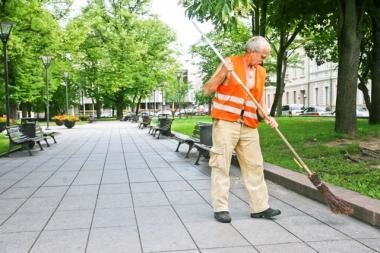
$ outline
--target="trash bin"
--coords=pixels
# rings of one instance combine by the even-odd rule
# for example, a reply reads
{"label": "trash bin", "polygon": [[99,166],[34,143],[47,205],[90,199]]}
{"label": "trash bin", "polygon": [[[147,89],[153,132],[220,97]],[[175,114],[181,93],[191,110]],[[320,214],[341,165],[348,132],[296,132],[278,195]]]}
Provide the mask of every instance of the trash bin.
{"label": "trash bin", "polygon": [[206,125],[199,125],[200,139],[200,143],[208,146],[212,146],[212,125],[210,124]]}
{"label": "trash bin", "polygon": [[21,132],[22,132],[27,136],[31,138],[35,137],[36,135],[36,127],[37,119],[35,118],[22,118],[21,120],[21,124],[20,128]]}

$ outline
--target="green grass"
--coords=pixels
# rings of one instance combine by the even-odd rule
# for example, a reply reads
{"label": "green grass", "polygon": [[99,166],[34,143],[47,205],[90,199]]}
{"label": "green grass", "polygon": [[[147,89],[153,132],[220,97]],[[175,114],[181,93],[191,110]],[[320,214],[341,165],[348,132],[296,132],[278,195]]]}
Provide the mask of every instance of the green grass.
{"label": "green grass", "polygon": [[[358,120],[358,131],[356,137],[349,139],[334,132],[334,118],[304,118],[300,117],[286,118],[277,118],[281,131],[294,148],[311,170],[317,172],[324,181],[355,191],[374,198],[380,199],[380,158],[376,159],[358,159],[358,163],[347,159],[347,156],[354,157],[360,156],[360,150],[358,142],[370,139],[377,139],[380,143],[380,126],[367,125],[366,120]],[[293,160],[293,156],[275,131],[265,124],[260,124],[260,133],[262,150],[265,161],[286,168],[306,174],[304,170],[298,167]],[[194,124],[198,121],[210,121],[209,117],[194,117],[191,119],[178,119],[174,120],[172,128],[173,130],[191,135]],[[342,139],[346,140],[347,144],[342,144]]]}

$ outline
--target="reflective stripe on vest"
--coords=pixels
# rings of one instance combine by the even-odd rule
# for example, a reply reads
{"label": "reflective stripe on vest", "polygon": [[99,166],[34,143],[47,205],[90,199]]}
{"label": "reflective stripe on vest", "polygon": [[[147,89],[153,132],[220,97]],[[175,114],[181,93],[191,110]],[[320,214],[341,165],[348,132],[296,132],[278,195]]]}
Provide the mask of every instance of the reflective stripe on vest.
{"label": "reflective stripe on vest", "polygon": [[216,93],[215,96],[216,97],[220,100],[226,101],[230,101],[235,103],[243,105],[244,103],[244,99],[234,96],[221,94],[220,93]]}
{"label": "reflective stripe on vest", "polygon": [[213,104],[213,106],[217,109],[227,111],[231,113],[233,113],[239,115],[240,115],[241,111],[240,109],[230,106],[226,105],[220,104],[214,101]]}

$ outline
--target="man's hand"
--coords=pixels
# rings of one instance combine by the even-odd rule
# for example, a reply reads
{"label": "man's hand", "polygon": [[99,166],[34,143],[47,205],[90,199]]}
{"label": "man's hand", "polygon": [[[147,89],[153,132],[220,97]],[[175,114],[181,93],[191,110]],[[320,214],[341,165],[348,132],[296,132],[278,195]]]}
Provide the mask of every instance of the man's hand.
{"label": "man's hand", "polygon": [[268,124],[273,128],[277,128],[278,126],[278,124],[275,119],[269,116],[267,116],[264,120],[266,121],[264,122]]}

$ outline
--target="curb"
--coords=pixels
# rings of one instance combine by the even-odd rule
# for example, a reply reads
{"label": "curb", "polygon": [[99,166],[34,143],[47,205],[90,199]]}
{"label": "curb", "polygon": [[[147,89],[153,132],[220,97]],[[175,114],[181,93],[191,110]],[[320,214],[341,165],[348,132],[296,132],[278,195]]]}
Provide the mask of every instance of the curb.
{"label": "curb", "polygon": [[[264,172],[266,179],[270,180],[287,188],[317,201],[325,204],[325,201],[317,189],[312,184],[309,180],[306,175],[294,171],[288,170],[272,164],[265,163],[265,168]],[[340,187],[325,183],[331,190],[335,194],[348,203],[353,207],[354,211],[351,216],[372,225],[380,227],[380,201]]]}

